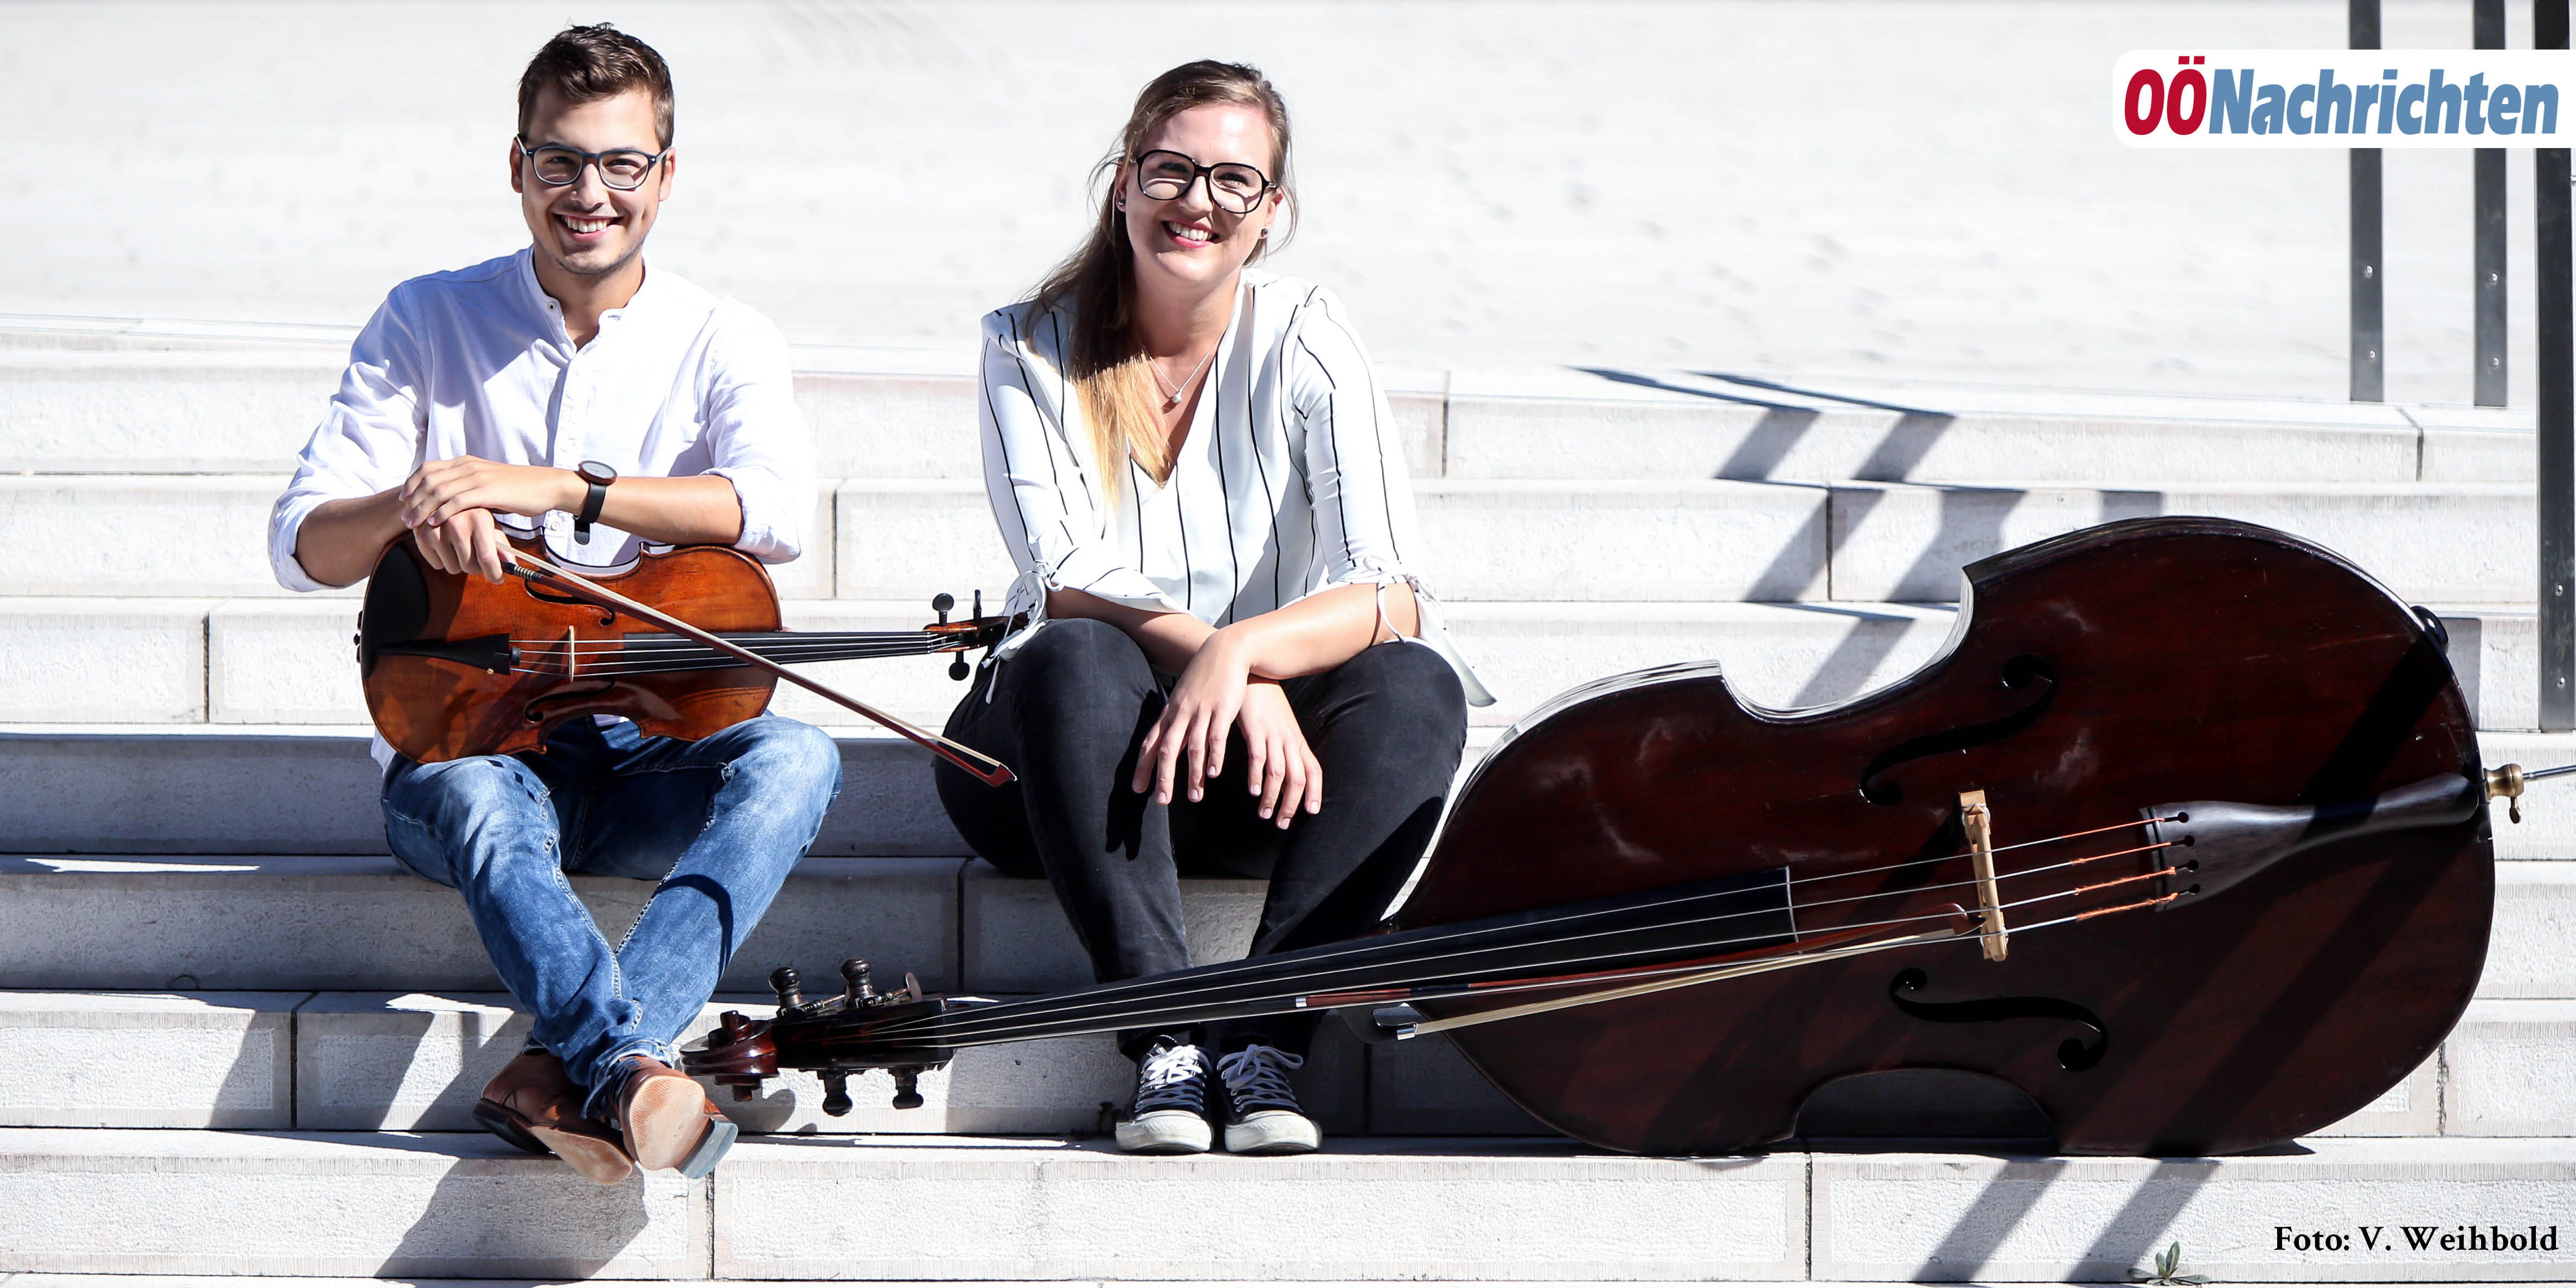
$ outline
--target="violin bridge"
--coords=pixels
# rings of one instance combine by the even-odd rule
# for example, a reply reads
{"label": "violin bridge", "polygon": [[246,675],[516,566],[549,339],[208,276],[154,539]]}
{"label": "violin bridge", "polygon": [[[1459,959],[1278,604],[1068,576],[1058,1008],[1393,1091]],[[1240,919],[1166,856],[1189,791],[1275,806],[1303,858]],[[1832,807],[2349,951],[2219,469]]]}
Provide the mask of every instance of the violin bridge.
{"label": "violin bridge", "polygon": [[2005,961],[2008,950],[2008,933],[2003,915],[1993,854],[1991,811],[1983,790],[1960,793],[1959,801],[1980,903],[1980,918],[1983,926],[1981,948],[1984,958],[1990,961]]}
{"label": "violin bridge", "polygon": [[577,628],[568,626],[563,640],[564,656],[564,676],[567,681],[575,678],[577,668],[578,650]]}

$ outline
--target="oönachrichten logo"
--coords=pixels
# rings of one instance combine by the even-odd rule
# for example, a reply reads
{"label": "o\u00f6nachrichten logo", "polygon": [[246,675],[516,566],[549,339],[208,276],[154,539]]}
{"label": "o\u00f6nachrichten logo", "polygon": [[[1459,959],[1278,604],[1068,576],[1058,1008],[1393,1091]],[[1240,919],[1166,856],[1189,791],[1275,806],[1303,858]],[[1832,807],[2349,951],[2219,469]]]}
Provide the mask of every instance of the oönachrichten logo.
{"label": "o\u00f6nachrichten logo", "polygon": [[2114,63],[2115,131],[2131,146],[2166,148],[2354,148],[2567,147],[2576,125],[2559,121],[2562,101],[2576,111],[2576,56],[2564,51],[2445,50],[2203,51],[2134,51]]}

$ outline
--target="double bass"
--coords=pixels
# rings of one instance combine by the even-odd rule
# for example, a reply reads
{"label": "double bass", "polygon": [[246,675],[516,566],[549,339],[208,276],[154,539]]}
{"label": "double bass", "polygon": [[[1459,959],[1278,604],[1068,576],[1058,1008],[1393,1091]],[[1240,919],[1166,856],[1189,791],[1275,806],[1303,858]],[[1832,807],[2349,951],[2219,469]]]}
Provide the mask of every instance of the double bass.
{"label": "double bass", "polygon": [[866,962],[849,962],[839,995],[806,999],[792,969],[777,973],[781,1009],[766,1020],[735,1014],[683,1056],[687,1069],[747,1095],[785,1067],[822,1073],[839,1113],[851,1073],[894,1070],[900,1106],[920,1101],[913,1079],[968,1045],[1317,1008],[1334,1010],[1380,1041],[1443,1033],[1497,1089],[1542,1122],[1592,1145],[1653,1155],[1740,1152],[1791,1135],[1806,1098],[1838,1078],[1897,1068],[1967,1070],[2015,1085],[2046,1114],[2059,1149],[2075,1154],[2228,1154],[2306,1134],[2366,1106],[2430,1055],[2472,997],[2486,950],[2494,891],[2487,801],[2541,775],[2485,769],[2439,623],[2320,546],[2251,524],[2182,517],[2114,522],[1969,565],[1955,631],[1936,658],[1907,679],[1834,707],[1776,712],[1745,703],[1714,664],[1668,666],[1595,682],[1527,715],[1462,787],[1414,889],[1379,935],[1008,1003],[875,988]]}

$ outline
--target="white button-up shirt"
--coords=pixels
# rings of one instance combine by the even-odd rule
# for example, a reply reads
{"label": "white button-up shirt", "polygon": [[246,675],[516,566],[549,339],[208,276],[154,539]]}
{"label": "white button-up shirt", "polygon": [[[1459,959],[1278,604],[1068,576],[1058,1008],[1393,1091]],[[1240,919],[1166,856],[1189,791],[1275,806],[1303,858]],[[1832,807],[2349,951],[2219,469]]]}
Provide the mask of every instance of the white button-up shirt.
{"label": "white button-up shirt", "polygon": [[[423,462],[468,455],[508,464],[570,467],[594,459],[630,476],[724,475],[737,492],[744,522],[736,547],[770,564],[793,560],[803,547],[816,489],[811,442],[792,398],[791,369],[783,336],[761,315],[648,264],[644,284],[625,307],[605,313],[590,344],[574,346],[558,304],[540,288],[528,249],[472,267],[415,278],[396,287],[359,336],[330,410],[303,450],[292,482],[272,511],[271,537],[274,574],[289,590],[322,590],[293,554],[302,522],[325,501],[376,494],[401,483]],[[587,545],[573,542],[573,515],[555,511],[538,520],[495,515],[514,536],[542,532],[549,557],[566,564],[612,569],[632,562],[641,543],[632,534],[595,524]]]}

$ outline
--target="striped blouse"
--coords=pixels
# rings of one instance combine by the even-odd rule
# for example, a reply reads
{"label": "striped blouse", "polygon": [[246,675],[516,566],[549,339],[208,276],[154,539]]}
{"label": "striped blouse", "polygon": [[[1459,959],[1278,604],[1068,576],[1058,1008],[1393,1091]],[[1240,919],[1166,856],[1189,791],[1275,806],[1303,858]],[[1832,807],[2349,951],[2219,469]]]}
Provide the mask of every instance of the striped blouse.
{"label": "striped blouse", "polygon": [[1415,588],[1422,615],[1421,640],[1449,660],[1476,706],[1493,701],[1448,641],[1432,598],[1409,561],[1417,550],[1413,500],[1387,399],[1336,297],[1302,280],[1245,270],[1235,309],[1169,478],[1160,486],[1130,459],[1114,499],[1102,487],[1103,472],[1076,393],[1062,373],[1071,305],[1040,315],[1026,302],[995,311],[983,319],[981,433],[986,482],[995,518],[1018,570],[1007,608],[1042,618],[1046,590],[1071,588],[1139,609],[1186,612],[1217,628],[1287,605],[1319,590],[1345,584],[1402,582]]}

